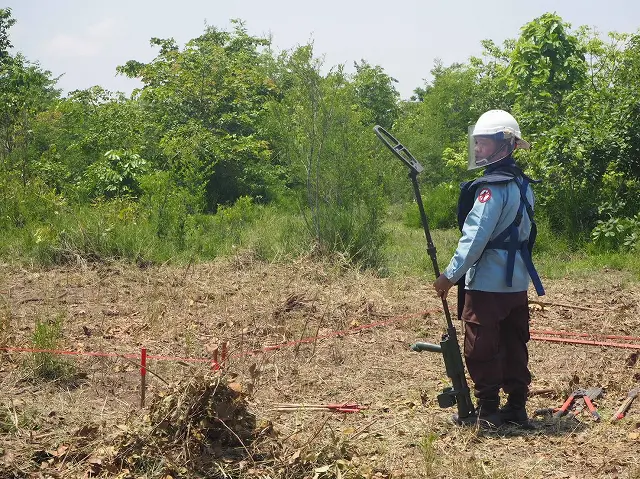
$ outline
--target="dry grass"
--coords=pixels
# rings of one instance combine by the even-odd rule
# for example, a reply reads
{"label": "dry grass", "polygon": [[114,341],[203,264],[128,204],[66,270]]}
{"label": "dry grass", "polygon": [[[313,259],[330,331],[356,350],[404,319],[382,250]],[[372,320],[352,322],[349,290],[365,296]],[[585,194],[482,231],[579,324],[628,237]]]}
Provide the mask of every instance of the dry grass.
{"label": "dry grass", "polygon": [[[224,342],[228,342],[230,358],[224,370],[225,380],[241,385],[248,410],[255,419],[255,437],[244,444],[251,453],[233,457],[215,456],[219,477],[407,477],[569,478],[573,477],[640,478],[640,403],[634,404],[627,418],[619,423],[593,423],[586,415],[578,420],[538,420],[534,431],[505,428],[493,433],[454,427],[447,422],[452,411],[438,409],[435,395],[449,383],[439,355],[412,353],[407,346],[416,339],[437,341],[444,328],[441,314],[419,315],[439,308],[428,281],[415,278],[382,278],[345,268],[342,264],[302,259],[290,265],[260,263],[251,254],[240,254],[229,260],[186,267],[154,267],[143,269],[122,264],[92,265],[46,270],[27,270],[4,266],[0,275],[0,340],[6,346],[30,346],[36,321],[62,317],[62,347],[73,350],[135,353],[145,346],[152,355],[207,358]],[[40,381],[24,364],[25,354],[4,354],[0,366],[0,477],[168,477],[200,477],[187,460],[173,470],[160,460],[106,467],[124,436],[148,429],[154,401],[174,390],[162,381],[183,386],[206,372],[206,364],[150,360],[147,409],[139,409],[139,365],[127,359],[74,357],[74,377]],[[552,388],[555,394],[531,398],[529,410],[559,405],[574,387],[603,386],[607,394],[596,403],[604,419],[609,417],[640,378],[640,365],[630,351],[533,342],[530,349],[534,388]],[[556,329],[640,336],[639,288],[610,273],[591,282],[548,281],[546,301],[578,304],[604,310],[600,312],[552,306],[532,309],[532,329]],[[409,318],[391,325],[256,354],[252,350],[408,314]],[[349,401],[370,406],[357,415],[309,411],[282,412],[273,407],[278,403],[323,403]],[[249,446],[268,431],[268,439]]]}

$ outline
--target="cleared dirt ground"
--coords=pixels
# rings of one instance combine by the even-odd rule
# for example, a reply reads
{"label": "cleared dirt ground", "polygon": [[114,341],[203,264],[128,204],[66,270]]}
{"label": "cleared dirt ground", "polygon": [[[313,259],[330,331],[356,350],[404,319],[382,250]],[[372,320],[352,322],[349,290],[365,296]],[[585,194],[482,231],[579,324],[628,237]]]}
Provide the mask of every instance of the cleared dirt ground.
{"label": "cleared dirt ground", "polygon": [[[410,352],[409,345],[417,339],[437,342],[444,329],[444,318],[428,280],[383,278],[306,258],[288,265],[263,263],[244,253],[228,260],[185,267],[80,264],[48,270],[28,269],[5,265],[0,268],[0,338],[4,347],[34,347],[34,324],[62,324],[61,350],[137,354],[145,346],[149,354],[186,360],[148,360],[147,407],[140,409],[139,360],[114,357],[54,356],[74,367],[64,380],[38,381],[31,370],[32,352],[2,352],[0,367],[0,477],[199,477],[196,471],[170,472],[151,465],[145,470],[113,466],[111,459],[122,436],[135,430],[159,393],[169,394],[167,383],[185,383],[210,369],[207,363],[188,362],[192,358],[210,358],[216,347],[227,341],[229,357],[221,375],[243,394],[248,410],[255,415],[255,430],[268,431],[270,454],[221,455],[218,477],[351,477],[640,478],[640,400],[633,405],[625,419],[614,424],[608,420],[632,387],[640,384],[640,364],[635,350],[531,341],[532,390],[551,388],[554,392],[532,397],[527,408],[558,407],[575,387],[603,386],[606,394],[595,402],[604,420],[597,424],[587,414],[576,420],[537,419],[531,432],[507,426],[493,433],[450,425],[451,410],[438,409],[436,395],[449,384],[439,354]],[[590,279],[545,281],[547,305],[531,304],[531,329],[587,332],[593,334],[640,336],[640,286],[618,272],[602,271]],[[363,412],[348,414],[319,411],[277,411],[280,403],[341,403],[349,401],[368,406]],[[250,351],[315,336],[324,338],[262,352]],[[332,334],[372,323],[385,324],[342,335]]]}

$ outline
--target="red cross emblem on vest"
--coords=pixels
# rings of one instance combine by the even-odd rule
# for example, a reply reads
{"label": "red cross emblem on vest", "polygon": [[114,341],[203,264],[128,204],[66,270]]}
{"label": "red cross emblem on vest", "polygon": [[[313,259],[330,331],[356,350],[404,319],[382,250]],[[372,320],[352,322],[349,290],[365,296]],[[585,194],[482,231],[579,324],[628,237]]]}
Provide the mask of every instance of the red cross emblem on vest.
{"label": "red cross emblem on vest", "polygon": [[492,195],[491,190],[488,188],[484,188],[479,192],[478,197],[478,201],[481,203],[485,203],[490,200],[490,199]]}

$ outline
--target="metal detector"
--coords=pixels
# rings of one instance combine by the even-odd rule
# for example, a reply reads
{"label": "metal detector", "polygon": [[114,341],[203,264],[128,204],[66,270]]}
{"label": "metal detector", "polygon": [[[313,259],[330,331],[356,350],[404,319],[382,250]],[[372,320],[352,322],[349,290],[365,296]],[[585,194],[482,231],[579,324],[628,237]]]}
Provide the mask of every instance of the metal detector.
{"label": "metal detector", "polygon": [[[443,335],[439,345],[431,343],[419,342],[412,345],[411,349],[418,352],[425,351],[442,353],[447,374],[452,383],[452,387],[447,387],[437,397],[439,407],[446,408],[457,405],[458,412],[456,422],[459,424],[476,422],[476,416],[465,374],[465,369],[455,328],[452,322],[447,300],[443,296],[442,303],[447,325],[447,331]],[[440,276],[435,247],[429,230],[427,217],[422,200],[417,179],[417,175],[425,169],[400,142],[382,127],[377,125],[373,128],[376,135],[409,169],[409,176],[411,180],[427,243],[427,251],[432,263],[436,279]]]}

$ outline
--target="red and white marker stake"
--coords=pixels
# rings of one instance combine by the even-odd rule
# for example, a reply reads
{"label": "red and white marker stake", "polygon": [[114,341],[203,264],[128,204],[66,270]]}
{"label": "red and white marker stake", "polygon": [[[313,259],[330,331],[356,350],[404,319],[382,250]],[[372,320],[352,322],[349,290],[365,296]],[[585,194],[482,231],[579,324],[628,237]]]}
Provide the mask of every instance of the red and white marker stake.
{"label": "red and white marker stake", "polygon": [[141,366],[140,370],[141,378],[141,399],[140,408],[144,408],[145,403],[146,387],[146,372],[147,372],[146,368],[147,352],[146,348],[141,348]]}

